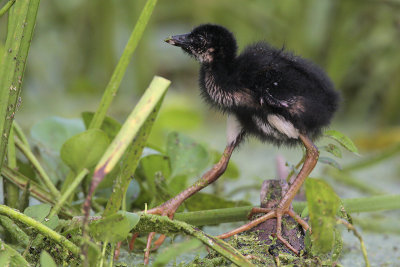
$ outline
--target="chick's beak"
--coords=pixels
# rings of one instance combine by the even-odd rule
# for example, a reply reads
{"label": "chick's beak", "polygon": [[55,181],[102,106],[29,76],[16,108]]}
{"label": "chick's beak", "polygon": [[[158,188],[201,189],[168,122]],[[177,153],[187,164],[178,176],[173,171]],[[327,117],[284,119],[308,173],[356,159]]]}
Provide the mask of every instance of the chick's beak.
{"label": "chick's beak", "polygon": [[189,34],[183,34],[179,35],[171,36],[164,40],[166,42],[170,44],[175,46],[182,47],[186,46],[190,43],[188,37]]}

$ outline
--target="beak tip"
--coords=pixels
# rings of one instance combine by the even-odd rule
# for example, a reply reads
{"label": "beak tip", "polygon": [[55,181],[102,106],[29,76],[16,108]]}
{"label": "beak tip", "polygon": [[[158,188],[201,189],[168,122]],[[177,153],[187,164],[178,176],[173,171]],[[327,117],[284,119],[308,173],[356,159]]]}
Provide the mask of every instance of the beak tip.
{"label": "beak tip", "polygon": [[170,37],[167,38],[163,41],[171,45],[176,45],[177,44],[174,39],[170,36]]}
{"label": "beak tip", "polygon": [[188,34],[184,34],[180,35],[170,36],[164,40],[165,42],[174,46],[178,46],[181,47],[186,45],[187,44],[187,40],[186,39]]}

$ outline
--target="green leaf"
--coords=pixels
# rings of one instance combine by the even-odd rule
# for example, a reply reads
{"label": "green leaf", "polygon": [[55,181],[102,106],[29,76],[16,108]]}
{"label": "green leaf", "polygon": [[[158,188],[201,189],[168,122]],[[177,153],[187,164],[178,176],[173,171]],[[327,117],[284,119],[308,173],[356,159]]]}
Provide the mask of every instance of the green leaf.
{"label": "green leaf", "polygon": [[74,136],[65,142],[61,149],[61,158],[76,174],[84,168],[88,168],[89,169],[95,166],[104,153],[108,146],[110,142],[108,136],[104,131],[97,129],[91,129]]}
{"label": "green leaf", "polygon": [[32,138],[32,144],[38,149],[42,165],[51,178],[54,183],[58,182],[64,178],[68,172],[68,168],[60,158],[60,151],[62,146],[67,140],[75,135],[84,131],[85,129],[81,119],[69,119],[53,116],[38,122],[31,128],[30,134]]}
{"label": "green leaf", "polygon": [[226,200],[218,196],[210,194],[204,193],[199,192],[194,195],[185,201],[186,208],[190,211],[210,210],[215,209],[230,208],[242,206],[247,206],[252,204],[246,201],[234,201]]}
{"label": "green leaf", "polygon": [[[113,140],[114,138],[118,133],[121,127],[120,123],[114,119],[108,116],[106,116],[100,128],[102,130],[109,136],[110,140]],[[83,111],[82,116],[86,129],[88,129],[91,122],[94,116],[94,112],[84,112]]]}
{"label": "green leaf", "polygon": [[167,142],[167,155],[169,156],[171,164],[172,172],[171,177],[183,174],[188,176],[191,175],[196,175],[200,173],[207,166],[209,162],[209,156],[206,149],[201,145],[196,142],[192,139],[180,133],[173,132],[168,135]]}
{"label": "green leaf", "polygon": [[338,146],[337,146],[333,144],[329,144],[327,145],[322,147],[319,149],[326,151],[339,158],[342,158],[342,154],[341,151]]}
{"label": "green leaf", "polygon": [[40,265],[43,267],[57,267],[57,266],[53,259],[50,255],[50,254],[43,250],[40,256]]}
{"label": "green leaf", "polygon": [[54,215],[47,219],[46,217],[42,223],[48,227],[53,230],[57,227],[59,223],[59,219],[57,215]]}
{"label": "green leaf", "polygon": [[24,214],[34,219],[39,222],[43,222],[45,219],[49,214],[51,209],[51,205],[47,204],[41,204],[37,205],[31,206],[25,209]]}
{"label": "green leaf", "polygon": [[129,233],[138,222],[139,222],[140,216],[134,213],[122,211],[116,213],[96,221],[95,221],[89,225],[91,235],[99,241],[114,243],[116,243],[125,239],[126,239]]}
{"label": "green leaf", "polygon": [[50,213],[51,209],[51,205],[47,204],[38,204],[40,205],[29,206],[29,207],[25,209],[24,214],[34,219],[39,222],[43,223],[46,226],[53,230],[58,226],[59,220],[58,216],[57,215],[51,216],[49,219],[48,216]]}
{"label": "green leaf", "polygon": [[156,194],[155,176],[157,172],[161,172],[163,177],[168,180],[171,174],[170,165],[168,157],[160,154],[154,154],[141,158],[135,177],[137,175],[138,175],[146,180],[149,190],[152,195]]}
{"label": "green leaf", "polygon": [[336,168],[337,169],[341,170],[342,168],[340,164],[338,162],[331,158],[327,157],[320,157],[319,156],[318,161],[324,164],[327,164],[332,166]]}
{"label": "green leaf", "polygon": [[152,266],[156,267],[160,267],[165,266],[171,261],[173,260],[180,255],[185,254],[194,250],[200,247],[203,243],[196,239],[188,239],[190,240],[182,241],[184,242],[174,244],[168,247],[159,253]]}
{"label": "green leaf", "polygon": [[36,145],[45,147],[45,149],[50,149],[52,153],[58,154],[64,142],[73,136],[84,131],[85,127],[80,119],[69,119],[53,116],[38,122],[32,126],[30,133],[32,139]]}
{"label": "green leaf", "polygon": [[329,137],[337,141],[338,143],[351,152],[358,154],[358,150],[357,148],[350,138],[346,136],[340,132],[335,130],[329,130],[324,132],[324,135]]}
{"label": "green leaf", "polygon": [[330,186],[322,180],[309,178],[306,181],[306,195],[310,218],[312,229],[312,247],[316,254],[322,254],[330,252],[334,245],[334,231],[336,223],[336,215],[339,207],[340,201],[338,197]]}

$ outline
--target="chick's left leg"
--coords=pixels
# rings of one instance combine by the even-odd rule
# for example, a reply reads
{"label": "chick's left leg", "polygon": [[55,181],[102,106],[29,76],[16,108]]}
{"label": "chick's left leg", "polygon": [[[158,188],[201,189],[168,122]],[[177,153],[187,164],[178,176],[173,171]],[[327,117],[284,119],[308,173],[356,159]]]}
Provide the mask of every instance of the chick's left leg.
{"label": "chick's left leg", "polygon": [[286,214],[290,216],[306,230],[310,230],[309,225],[298,215],[294,211],[289,208],[295,196],[308,176],[314,168],[318,160],[319,154],[318,150],[309,138],[300,134],[300,138],[306,148],[306,157],[303,165],[299,173],[294,181],[290,186],[288,190],[283,197],[276,208],[272,209],[254,208],[251,213],[266,213],[266,214],[232,231],[218,236],[219,238],[224,239],[234,235],[251,229],[261,223],[269,219],[275,218],[277,219],[276,236],[282,243],[296,254],[299,253],[293,246],[282,237],[282,216]]}
{"label": "chick's left leg", "polygon": [[[231,156],[234,150],[241,141],[243,139],[244,133],[243,131],[238,131],[234,138],[228,136],[228,143],[221,158],[218,163],[213,166],[213,168],[208,171],[194,184],[171,199],[167,201],[159,206],[154,208],[147,211],[147,213],[160,215],[167,216],[171,219],[173,219],[175,212],[184,201],[197,192],[204,188],[218,179],[225,171],[229,162]],[[150,252],[151,242],[155,235],[155,232],[149,234],[146,249],[144,261],[145,264],[148,264]],[[163,242],[165,238],[165,235],[161,235],[160,237],[154,244],[156,248],[160,246]],[[134,234],[130,244],[131,249],[133,248],[133,244],[135,239],[137,238],[137,234]]]}

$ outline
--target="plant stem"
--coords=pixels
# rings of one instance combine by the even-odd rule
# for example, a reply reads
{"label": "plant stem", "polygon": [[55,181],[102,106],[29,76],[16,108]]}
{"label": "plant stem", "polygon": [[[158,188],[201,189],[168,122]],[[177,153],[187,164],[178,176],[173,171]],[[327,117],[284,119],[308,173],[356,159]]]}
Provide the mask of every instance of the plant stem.
{"label": "plant stem", "polygon": [[158,0],[148,0],[137,22],[125,48],[108,84],[106,88],[100,103],[99,107],[94,116],[90,124],[89,129],[96,128],[100,128],[106,115],[106,113],[114,97],[115,96],[123,78],[131,58],[143,34],[145,28],[149,20],[157,1]]}
{"label": "plant stem", "polygon": [[352,171],[360,169],[371,166],[389,158],[390,158],[394,155],[400,153],[400,144],[395,145],[395,146],[388,148],[377,154],[356,162],[348,165],[343,168],[342,171]]}
{"label": "plant stem", "polygon": [[[253,206],[243,206],[243,207],[219,209],[190,212],[176,213],[174,218],[177,220],[183,221],[192,225],[200,226],[207,225],[212,225],[222,223],[243,221],[247,220],[247,217]],[[376,196],[364,198],[344,199],[342,201],[347,212],[369,212],[387,210],[393,210],[400,209],[400,195],[385,195],[383,196]],[[306,204],[305,202],[293,202],[293,207],[296,212],[299,213],[305,208]]]}
{"label": "plant stem", "polygon": [[33,34],[38,9],[40,0],[20,0],[15,2],[9,12],[8,21],[8,29],[6,41],[4,48],[4,52],[1,58],[0,71],[0,160],[0,171],[3,164],[9,135],[10,131],[20,99],[20,94],[23,76],[26,64],[28,54]]}
{"label": "plant stem", "polygon": [[338,224],[342,224],[346,226],[349,231],[350,229],[359,240],[363,256],[365,261],[366,267],[370,267],[370,263],[368,258],[366,248],[363,240],[361,235],[358,232],[354,226],[348,222],[340,218],[338,218],[337,221]]}
{"label": "plant stem", "polygon": [[234,263],[239,266],[254,266],[242,255],[231,246],[222,240],[218,238],[211,236],[192,226],[184,222],[175,220],[170,220],[168,217],[141,213],[141,217],[137,225],[132,230],[132,232],[137,232],[146,233],[150,232],[167,233],[184,233],[188,235],[192,236],[199,240],[204,244],[209,247],[218,252],[223,256]]}
{"label": "plant stem", "polygon": [[[47,203],[54,205],[56,204],[55,200],[51,196],[47,190],[46,190],[40,185],[20,173],[5,166],[4,166],[1,172],[1,175],[8,180],[16,185],[22,190],[29,190],[30,195],[42,202]],[[74,212],[68,203],[65,203],[62,207],[61,212],[64,216],[69,217],[73,217]],[[28,184],[29,184],[29,188],[27,189]]]}
{"label": "plant stem", "polygon": [[66,248],[76,256],[78,256],[80,252],[80,248],[63,236],[49,228],[41,223],[26,215],[4,205],[0,205],[0,214],[4,215],[28,226],[31,227],[38,232],[43,235],[57,243]]}
{"label": "plant stem", "polygon": [[17,0],[9,0],[0,10],[0,17],[2,17],[11,7],[15,2]]}
{"label": "plant stem", "polygon": [[19,140],[17,139],[16,138],[15,142],[17,146],[32,164],[35,168],[39,174],[43,183],[54,197],[58,198],[60,197],[60,193],[56,187],[55,187],[50,178],[34,155],[31,151],[29,147],[28,147]]}
{"label": "plant stem", "polygon": [[7,216],[1,215],[0,216],[0,223],[1,225],[7,233],[9,233],[11,237],[15,240],[17,240],[19,245],[22,246],[27,246],[29,243],[29,236],[17,225],[9,218]]}
{"label": "plant stem", "polygon": [[[3,180],[4,203],[8,206],[13,208],[17,208],[18,207],[19,197],[19,189],[17,186],[6,180]],[[13,128],[11,128],[10,131],[10,136],[8,141],[7,150],[7,164],[9,168],[14,169],[17,167],[17,161],[16,157],[15,148],[14,137]]]}
{"label": "plant stem", "polygon": [[60,198],[56,205],[55,205],[50,213],[49,217],[51,217],[59,212],[59,211],[64,204],[77,187],[79,186],[82,181],[89,172],[88,169],[83,169],[74,179],[73,181],[65,192]]}
{"label": "plant stem", "polygon": [[19,124],[18,125],[17,121],[14,121],[13,123],[13,127],[14,133],[15,133],[17,138],[24,144],[28,147],[29,147],[29,143]]}
{"label": "plant stem", "polygon": [[336,181],[337,181],[345,185],[353,188],[358,190],[358,191],[372,195],[381,195],[385,193],[379,189],[376,188],[371,186],[366,183],[359,180],[351,176],[352,175],[348,172],[343,170],[339,170],[332,168],[327,168],[326,171],[327,174]]}

